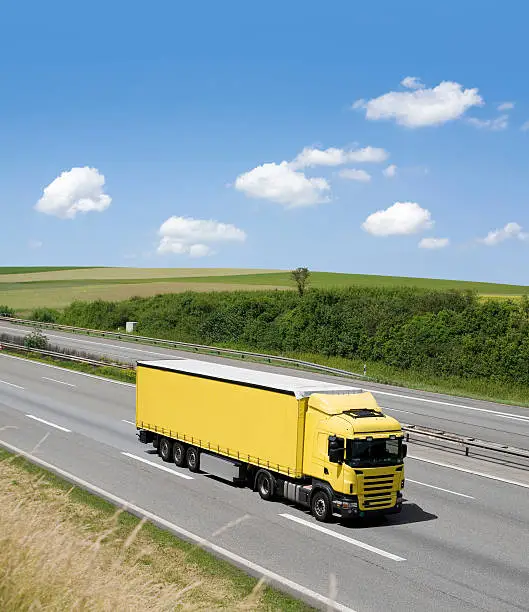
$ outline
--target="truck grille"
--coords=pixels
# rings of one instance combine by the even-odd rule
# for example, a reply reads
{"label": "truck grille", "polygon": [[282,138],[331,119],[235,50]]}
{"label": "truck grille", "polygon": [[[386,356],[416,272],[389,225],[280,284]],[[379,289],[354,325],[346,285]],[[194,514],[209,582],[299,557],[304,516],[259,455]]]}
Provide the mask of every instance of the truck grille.
{"label": "truck grille", "polygon": [[390,473],[391,474],[364,475],[364,497],[363,504],[364,508],[369,509],[388,507],[394,505],[392,490],[393,489],[394,475]]}

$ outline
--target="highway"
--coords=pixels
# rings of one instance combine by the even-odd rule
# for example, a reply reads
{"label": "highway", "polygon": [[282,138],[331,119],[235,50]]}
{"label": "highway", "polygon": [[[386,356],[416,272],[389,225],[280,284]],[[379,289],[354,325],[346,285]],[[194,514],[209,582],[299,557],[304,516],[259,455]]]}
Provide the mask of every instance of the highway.
{"label": "highway", "polygon": [[[529,472],[410,444],[407,462],[404,512],[373,523],[342,524],[339,520],[323,526],[301,509],[282,502],[265,502],[249,489],[238,488],[204,474],[194,474],[163,462],[150,448],[138,443],[134,424],[135,390],[133,386],[0,354],[0,444],[25,451],[80,480],[89,488],[97,487],[156,516],[159,523],[200,536],[217,547],[217,554],[227,555],[257,574],[257,565],[300,596],[318,595],[321,609],[329,596],[337,602],[336,609],[363,612],[386,610],[433,611],[498,611],[529,610]],[[518,435],[517,446],[529,437],[529,420],[523,409],[377,386],[381,403],[388,408],[401,409],[419,419],[439,418],[453,423],[455,432],[466,426],[476,435],[507,439],[513,445],[512,435]],[[173,352],[98,339],[65,336],[52,332],[49,340],[82,349],[81,343],[97,343],[97,350],[136,358],[162,358]]]}
{"label": "highway", "polygon": [[[425,392],[398,387],[364,382],[360,380],[354,381],[348,378],[342,379],[337,377],[246,362],[245,367],[256,368],[320,380],[328,380],[361,386],[374,392],[379,402],[387,412],[402,422],[440,429],[445,431],[529,450],[529,409]],[[53,345],[108,357],[123,361],[135,362],[136,360],[190,357],[191,353],[107,338],[89,337],[50,330],[45,330],[45,334]],[[2,321],[0,325],[0,333],[23,335],[32,330]],[[196,355],[199,359],[221,363],[233,364],[234,360],[209,355]]]}

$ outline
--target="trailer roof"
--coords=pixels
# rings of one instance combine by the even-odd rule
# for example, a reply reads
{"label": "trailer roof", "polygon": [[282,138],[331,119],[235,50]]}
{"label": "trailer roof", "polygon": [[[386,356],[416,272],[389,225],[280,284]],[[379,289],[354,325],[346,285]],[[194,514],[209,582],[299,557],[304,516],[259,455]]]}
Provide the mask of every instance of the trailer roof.
{"label": "trailer roof", "polygon": [[138,361],[138,365],[146,367],[196,376],[221,381],[228,381],[233,383],[257,388],[261,388],[294,395],[298,400],[317,393],[335,394],[356,393],[364,391],[357,387],[273,373],[259,370],[226,365],[192,359],[170,359],[168,360]]}

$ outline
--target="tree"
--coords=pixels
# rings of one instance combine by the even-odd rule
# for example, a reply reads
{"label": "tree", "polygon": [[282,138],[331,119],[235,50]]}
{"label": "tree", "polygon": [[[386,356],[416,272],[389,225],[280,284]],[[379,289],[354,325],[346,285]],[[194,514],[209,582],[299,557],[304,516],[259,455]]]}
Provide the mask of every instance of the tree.
{"label": "tree", "polygon": [[307,288],[309,280],[310,273],[307,267],[299,267],[291,271],[291,276],[292,280],[296,283],[298,290],[300,296],[303,296]]}

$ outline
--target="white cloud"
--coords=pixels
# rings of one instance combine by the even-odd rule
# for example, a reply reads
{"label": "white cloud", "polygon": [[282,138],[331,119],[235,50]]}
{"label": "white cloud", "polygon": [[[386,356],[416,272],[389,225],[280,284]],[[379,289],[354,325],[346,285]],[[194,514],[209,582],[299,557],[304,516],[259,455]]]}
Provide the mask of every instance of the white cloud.
{"label": "white cloud", "polygon": [[428,249],[441,249],[446,247],[450,244],[450,240],[447,238],[423,238],[419,243],[419,248]]}
{"label": "white cloud", "polygon": [[494,119],[481,120],[473,117],[467,119],[468,123],[469,123],[479,128],[488,129],[492,131],[499,131],[507,129],[509,119],[507,114],[504,114]]}
{"label": "white cloud", "polygon": [[307,167],[322,166],[336,166],[346,163],[346,151],[338,148],[329,148],[325,150],[321,150],[316,148],[305,147],[289,165],[291,169],[299,169]]}
{"label": "white cloud", "polygon": [[[395,120],[398,124],[414,128],[442,124],[446,122],[460,118],[470,107],[483,105],[483,101],[476,88],[470,89],[464,89],[458,82],[444,81],[432,88],[420,88],[412,91],[398,92],[392,91],[367,101],[361,100],[354,103],[353,108],[365,108],[367,120]],[[403,83],[419,83],[415,77],[409,77],[413,80],[404,79]]]}
{"label": "white cloud", "polygon": [[212,220],[203,220],[191,218],[171,216],[161,225],[159,232],[161,239],[157,250],[159,254],[186,254],[192,257],[202,257],[214,253],[210,244],[226,242],[244,242],[246,238],[245,232],[233,225],[222,223]]}
{"label": "white cloud", "polygon": [[514,108],[515,104],[514,102],[505,102],[499,105],[498,104],[497,110],[500,112],[511,110]]}
{"label": "white cloud", "polygon": [[494,246],[508,239],[516,238],[521,240],[525,240],[529,238],[529,234],[522,231],[522,227],[516,222],[508,222],[503,228],[490,231],[484,239],[479,240],[488,246]]}
{"label": "white cloud", "polygon": [[372,177],[369,173],[363,170],[359,169],[344,169],[339,172],[340,177],[346,179],[361,182],[370,182]]}
{"label": "white cloud", "polygon": [[250,197],[267,199],[284,205],[288,207],[298,207],[309,206],[330,201],[327,194],[330,190],[330,186],[327,180],[323,178],[309,178],[302,172],[293,170],[288,162],[284,161],[279,164],[273,163],[266,163],[238,176],[235,182],[235,188]]}
{"label": "white cloud", "polygon": [[37,240],[30,240],[28,243],[28,247],[31,249],[38,249],[42,247],[43,245],[43,243],[41,241]]}
{"label": "white cloud", "polygon": [[379,163],[385,161],[389,156],[388,152],[381,148],[368,146],[363,148],[355,150],[346,150],[338,148],[329,148],[325,150],[309,147],[304,148],[289,165],[294,170],[301,169],[306,167],[323,166],[337,166],[352,162],[361,163]]}
{"label": "white cloud", "polygon": [[529,121],[527,121],[523,123],[520,129],[523,131],[528,131],[529,129]]}
{"label": "white cloud", "polygon": [[405,78],[401,81],[401,85],[409,89],[422,89],[425,87],[424,85],[418,77],[414,77],[409,76]]}
{"label": "white cloud", "polygon": [[64,172],[45,188],[42,196],[35,206],[36,211],[62,218],[72,219],[79,213],[85,213],[93,211],[102,212],[110,206],[112,199],[103,192],[105,178],[96,168],[84,167],[74,167],[70,171]]}
{"label": "white cloud", "polygon": [[354,151],[350,151],[347,156],[347,162],[368,163],[366,162],[379,163],[385,161],[389,156],[388,152],[381,148],[368,146],[361,149]]}
{"label": "white cloud", "polygon": [[383,175],[388,178],[391,178],[395,176],[397,171],[397,166],[394,164],[392,164],[383,170]]}
{"label": "white cloud", "polygon": [[433,222],[431,219],[431,213],[414,202],[397,202],[385,210],[381,210],[369,215],[361,227],[369,233],[376,236],[402,235],[413,234],[427,229],[433,226]]}

